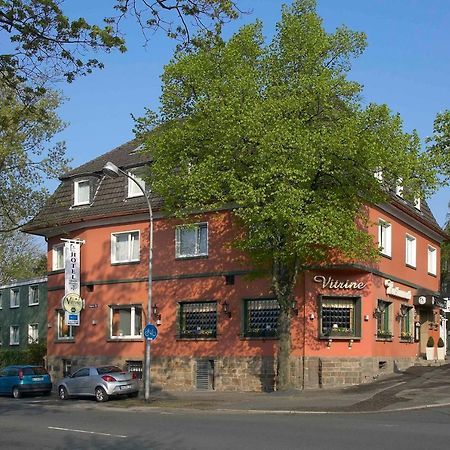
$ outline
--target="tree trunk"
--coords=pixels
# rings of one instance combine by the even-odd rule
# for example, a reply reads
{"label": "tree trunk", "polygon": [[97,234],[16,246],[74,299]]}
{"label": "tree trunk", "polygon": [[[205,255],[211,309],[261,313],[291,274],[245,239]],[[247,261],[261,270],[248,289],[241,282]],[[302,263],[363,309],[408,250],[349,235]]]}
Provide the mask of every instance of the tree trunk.
{"label": "tree trunk", "polygon": [[291,356],[291,319],[292,303],[294,299],[293,291],[298,275],[298,265],[297,260],[287,261],[279,259],[275,259],[273,264],[272,279],[272,287],[280,306],[280,310],[278,322],[278,337],[277,370],[277,382],[276,386],[277,390],[287,390],[293,387],[291,377],[291,366],[290,362]]}

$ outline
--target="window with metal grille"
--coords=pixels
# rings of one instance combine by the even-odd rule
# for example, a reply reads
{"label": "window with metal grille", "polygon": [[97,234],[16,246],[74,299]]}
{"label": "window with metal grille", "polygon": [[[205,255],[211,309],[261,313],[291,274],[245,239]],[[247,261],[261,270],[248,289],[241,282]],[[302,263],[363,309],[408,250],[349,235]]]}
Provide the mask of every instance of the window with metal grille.
{"label": "window with metal grille", "polygon": [[392,338],[392,334],[390,322],[390,317],[391,303],[382,300],[378,300],[377,309],[378,314],[377,317],[377,338],[382,339],[388,339]]}
{"label": "window with metal grille", "polygon": [[244,337],[277,337],[278,320],[280,307],[276,299],[247,299],[244,304]]}
{"label": "window with metal grille", "polygon": [[360,297],[330,297],[322,296],[320,300],[320,336],[323,338],[333,336],[340,337],[356,337],[360,335]]}
{"label": "window with metal grille", "polygon": [[128,360],[127,362],[126,360],[127,370],[128,372],[135,374],[137,379],[142,379],[143,377],[143,363],[142,361]]}
{"label": "window with metal grille", "polygon": [[215,338],[217,333],[217,301],[209,301],[207,302],[198,302],[180,303],[180,337],[185,338]]}

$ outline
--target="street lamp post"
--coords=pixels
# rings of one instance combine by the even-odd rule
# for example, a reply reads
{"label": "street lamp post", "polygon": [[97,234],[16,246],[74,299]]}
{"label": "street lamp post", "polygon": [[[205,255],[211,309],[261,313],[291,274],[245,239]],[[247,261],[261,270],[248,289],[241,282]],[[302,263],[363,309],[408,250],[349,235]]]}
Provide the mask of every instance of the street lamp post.
{"label": "street lamp post", "polygon": [[[152,316],[152,271],[153,249],[153,214],[150,200],[148,195],[139,182],[134,178],[111,162],[107,162],[103,168],[103,173],[112,178],[116,178],[122,175],[133,181],[139,188],[143,194],[147,202],[149,214],[149,248],[148,271],[148,290],[147,313],[147,319],[149,324]],[[151,382],[150,370],[151,364],[151,343],[150,339],[145,339],[145,355],[144,378],[144,397],[146,402],[149,402]]]}

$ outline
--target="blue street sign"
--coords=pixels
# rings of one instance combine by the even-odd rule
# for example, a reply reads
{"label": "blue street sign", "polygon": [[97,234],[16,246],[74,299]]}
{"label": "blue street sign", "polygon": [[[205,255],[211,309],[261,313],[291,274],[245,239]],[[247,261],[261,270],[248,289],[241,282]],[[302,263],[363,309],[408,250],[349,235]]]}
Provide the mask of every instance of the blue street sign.
{"label": "blue street sign", "polygon": [[158,331],[155,325],[151,324],[147,324],[145,328],[144,329],[144,336],[147,340],[151,340],[151,341],[155,340],[158,334]]}

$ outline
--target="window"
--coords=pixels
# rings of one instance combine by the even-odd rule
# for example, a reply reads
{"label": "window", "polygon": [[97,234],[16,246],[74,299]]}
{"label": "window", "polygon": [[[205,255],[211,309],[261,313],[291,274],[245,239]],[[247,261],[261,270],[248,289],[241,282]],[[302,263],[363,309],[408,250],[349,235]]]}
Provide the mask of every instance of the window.
{"label": "window", "polygon": [[29,305],[38,305],[39,303],[39,287],[36,285],[29,287]]}
{"label": "window", "polygon": [[180,303],[180,321],[179,334],[181,338],[215,338],[217,333],[217,302],[213,301],[207,302],[198,302]]}
{"label": "window", "polygon": [[244,301],[244,337],[277,337],[278,320],[280,309],[279,305],[276,299],[250,299]]}
{"label": "window", "polygon": [[12,308],[16,308],[20,306],[20,300],[19,293],[19,289],[11,289],[10,294],[10,307]]}
{"label": "window", "polygon": [[28,329],[28,343],[32,344],[33,343],[38,343],[39,331],[38,329],[39,327],[37,323],[32,323],[34,324],[29,324]]}
{"label": "window", "polygon": [[400,178],[397,180],[396,187],[395,191],[397,196],[402,197],[403,197],[403,180],[404,179]]}
{"label": "window", "polygon": [[406,265],[416,268],[416,238],[410,235],[406,235],[406,255],[405,259]]}
{"label": "window", "polygon": [[[135,182],[128,178],[128,197],[134,197],[141,196],[144,194],[143,193],[139,188]],[[145,189],[145,182],[142,177],[142,171],[131,171],[133,172],[128,172],[128,175],[132,178],[141,186],[144,191]]]}
{"label": "window", "polygon": [[14,326],[10,326],[10,345],[19,345],[20,342],[19,337],[19,326],[17,325],[12,325]]}
{"label": "window", "polygon": [[206,256],[208,253],[208,234],[207,223],[199,224],[185,226],[176,227],[176,258]]}
{"label": "window", "polygon": [[61,310],[57,311],[57,339],[60,340],[69,339],[73,339],[75,335],[75,327],[67,325],[65,321],[65,312]]}
{"label": "window", "polygon": [[52,270],[59,270],[64,269],[65,265],[65,245],[63,244],[58,244],[53,246],[52,253]]}
{"label": "window", "polygon": [[375,179],[376,179],[380,182],[384,181],[383,180],[383,171],[381,169],[377,169],[374,173],[374,175]]}
{"label": "window", "polygon": [[415,197],[414,202],[414,207],[419,210],[421,209],[421,201],[420,197]]}
{"label": "window", "polygon": [[378,244],[380,249],[380,253],[386,256],[391,256],[392,238],[391,240],[392,232],[392,228],[390,223],[385,221],[386,220],[379,219],[378,228]]}
{"label": "window", "polygon": [[436,275],[437,273],[437,253],[436,248],[432,247],[433,246],[428,246],[428,273],[432,275]]}
{"label": "window", "polygon": [[140,260],[140,240],[139,231],[134,231],[130,232],[115,233],[111,235],[111,263],[120,263],[135,262]]}
{"label": "window", "polygon": [[110,306],[110,337],[119,339],[122,338],[140,338],[142,331],[142,307],[137,305],[122,305],[118,306]]}
{"label": "window", "polygon": [[376,311],[377,327],[377,333],[376,335],[378,339],[392,339],[391,322],[391,303],[382,300],[378,300]]}
{"label": "window", "polygon": [[337,297],[321,296],[320,301],[320,338],[360,337],[361,331],[361,301],[360,297]]}
{"label": "window", "polygon": [[[412,321],[413,308],[405,305],[402,305],[400,312],[400,338],[402,341],[406,341],[413,342],[413,332],[412,327],[413,319]],[[401,313],[403,308],[403,314]]]}
{"label": "window", "polygon": [[87,180],[80,180],[74,182],[74,205],[84,205],[89,204],[90,200],[90,182]]}

